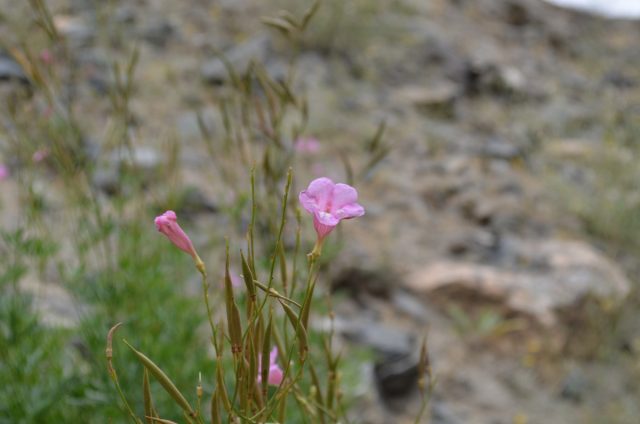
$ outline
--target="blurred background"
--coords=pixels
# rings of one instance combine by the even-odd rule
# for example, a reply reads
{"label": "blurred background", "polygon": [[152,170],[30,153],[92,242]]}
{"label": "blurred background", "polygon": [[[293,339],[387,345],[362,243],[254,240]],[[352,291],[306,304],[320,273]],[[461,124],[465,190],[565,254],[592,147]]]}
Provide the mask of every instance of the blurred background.
{"label": "blurred background", "polygon": [[[328,253],[332,264],[320,277],[327,292],[332,292],[335,330],[346,350],[343,389],[353,423],[412,423],[420,403],[417,391],[419,342],[426,333],[435,388],[424,423],[637,423],[640,415],[640,325],[637,318],[640,241],[640,4],[634,0],[324,0],[305,32],[295,34],[267,19],[284,9],[300,17],[312,3],[300,0],[25,0],[0,2],[0,423],[126,422],[104,364],[105,335],[114,322],[126,321],[122,333],[162,365],[181,387],[195,387],[197,374],[214,369],[202,327],[205,321],[197,280],[189,261],[156,234],[151,219],[166,209],[174,209],[213,270],[223,259],[223,236],[241,242],[246,229],[248,173],[252,162],[267,174],[293,164],[296,193],[318,175],[355,184],[368,215],[343,225]],[[272,153],[253,158],[251,147],[229,150],[226,139],[254,142],[233,79],[252,70],[256,62],[267,79],[286,82],[300,96],[282,122],[295,128]],[[140,369],[124,351],[116,359],[124,388],[139,397]],[[315,321],[319,332],[329,325],[321,313]]]}

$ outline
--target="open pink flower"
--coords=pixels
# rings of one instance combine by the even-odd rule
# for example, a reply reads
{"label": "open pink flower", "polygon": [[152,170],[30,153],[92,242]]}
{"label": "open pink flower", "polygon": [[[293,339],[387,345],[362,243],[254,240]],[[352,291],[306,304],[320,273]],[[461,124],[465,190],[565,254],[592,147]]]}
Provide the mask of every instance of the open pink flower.
{"label": "open pink flower", "polygon": [[314,215],[314,226],[318,235],[318,242],[321,243],[324,238],[336,227],[341,220],[354,218],[364,215],[365,211],[363,207],[357,203],[358,195],[356,189],[349,185],[340,183],[336,184],[329,178],[324,177],[313,180],[306,189],[299,194],[299,200],[305,210]]}
{"label": "open pink flower", "polygon": [[0,164],[0,181],[4,180],[8,178],[10,174],[8,167],[2,164]]}
{"label": "open pink flower", "polygon": [[192,242],[177,222],[177,217],[174,211],[170,210],[155,218],[154,222],[158,231],[162,233],[179,248],[192,256],[196,261],[199,259]]}
{"label": "open pink flower", "polygon": [[317,153],[320,148],[320,143],[316,138],[312,137],[300,137],[295,141],[294,146],[295,150],[301,153],[306,153],[310,154]]}
{"label": "open pink flower", "polygon": [[[282,370],[277,363],[278,349],[277,347],[274,347],[270,353],[270,359],[268,376],[267,380],[269,385],[275,386],[279,386],[283,379],[284,374]],[[262,366],[261,367],[262,358],[263,357],[259,356],[258,361],[258,375],[257,380],[259,384],[262,380],[261,372]]]}

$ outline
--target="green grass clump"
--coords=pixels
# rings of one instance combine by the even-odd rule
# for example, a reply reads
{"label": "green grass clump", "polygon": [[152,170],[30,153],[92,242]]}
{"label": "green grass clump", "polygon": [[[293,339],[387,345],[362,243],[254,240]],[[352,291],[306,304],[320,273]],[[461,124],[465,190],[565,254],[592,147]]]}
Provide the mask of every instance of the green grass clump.
{"label": "green grass clump", "polygon": [[3,232],[0,241],[0,423],[70,422],[75,419],[85,420],[88,416],[76,413],[69,405],[81,403],[87,389],[74,365],[75,355],[68,343],[71,333],[67,330],[47,328],[43,325],[39,316],[34,310],[32,297],[19,289],[18,284],[32,266],[48,255],[50,245],[39,239],[26,236],[22,230]]}

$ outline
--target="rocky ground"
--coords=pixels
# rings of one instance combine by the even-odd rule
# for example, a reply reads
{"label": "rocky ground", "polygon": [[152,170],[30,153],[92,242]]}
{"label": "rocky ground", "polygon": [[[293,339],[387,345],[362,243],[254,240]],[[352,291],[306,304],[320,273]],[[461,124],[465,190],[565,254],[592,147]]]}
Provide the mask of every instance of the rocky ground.
{"label": "rocky ground", "polygon": [[[355,421],[378,423],[402,422],[415,411],[415,342],[427,331],[433,369],[437,382],[430,413],[432,423],[531,423],[634,422],[632,376],[618,364],[585,361],[575,355],[576,345],[590,347],[578,334],[590,324],[590,304],[613,307],[632,290],[629,270],[585,237],[576,218],[566,214],[551,185],[552,176],[579,187],[581,171],[570,159],[597,152],[611,120],[617,115],[640,116],[640,23],[613,21],[562,10],[537,0],[418,1],[398,0],[376,5],[361,0],[347,6],[328,0],[301,46],[298,61],[299,87],[307,93],[310,106],[310,134],[319,137],[323,147],[312,160],[336,180],[347,178],[339,157],[346,153],[358,165],[356,143],[372,134],[383,120],[390,154],[370,172],[359,187],[367,218],[344,226],[347,251],[333,277],[335,291],[347,293],[336,306],[338,328],[347,340],[372,347],[379,359],[363,368],[362,403],[354,409]],[[134,139],[140,163],[158,167],[162,140],[180,139],[185,182],[198,188],[205,199],[198,207],[212,207],[224,187],[216,187],[201,158],[203,149],[194,110],[202,110],[214,133],[221,130],[211,103],[227,76],[213,52],[222,49],[239,70],[257,56],[274,76],[283,70],[292,53],[277,35],[259,24],[259,17],[288,2],[254,2],[249,0],[113,2],[107,11],[91,1],[75,0],[53,10],[60,29],[77,51],[82,85],[76,88],[83,99],[87,118],[97,129],[105,123],[104,105],[95,101],[110,83],[109,62],[115,57],[125,58],[132,42],[140,47],[136,94],[133,101]],[[27,30],[5,20],[1,31],[10,43],[21,38]],[[0,77],[19,72],[8,58],[2,57]],[[96,183],[108,191],[110,175],[107,168]],[[10,204],[12,189],[2,190],[3,204]],[[60,305],[44,300],[44,304],[59,315]],[[65,293],[44,298],[65,300]],[[10,14],[24,14],[17,5]]]}

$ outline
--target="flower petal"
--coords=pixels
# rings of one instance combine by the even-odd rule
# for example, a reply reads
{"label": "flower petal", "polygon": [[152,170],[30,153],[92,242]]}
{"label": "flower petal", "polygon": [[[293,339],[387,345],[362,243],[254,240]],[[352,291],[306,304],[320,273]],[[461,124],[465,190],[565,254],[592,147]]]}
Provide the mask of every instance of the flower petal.
{"label": "flower petal", "polygon": [[283,373],[282,368],[281,370],[279,366],[275,365],[270,367],[268,377],[268,384],[269,384],[273,386],[279,386],[281,383],[283,379]]}
{"label": "flower petal", "polygon": [[[303,206],[308,210],[302,199],[303,192],[308,198],[314,199],[317,210],[325,210],[327,205],[331,202],[332,197],[335,185],[331,179],[325,177],[321,177],[312,181],[309,185],[308,188],[301,193],[300,198],[301,202],[303,202]],[[309,212],[315,212],[314,210]]]}
{"label": "flower petal", "polygon": [[332,200],[331,211],[334,212],[342,208],[347,205],[357,202],[358,196],[357,190],[353,187],[346,184],[339,183],[334,186],[332,196]]}
{"label": "flower petal", "polygon": [[299,200],[301,204],[306,211],[310,213],[314,213],[320,210],[316,199],[307,193],[306,189],[299,194]]}
{"label": "flower petal", "polygon": [[331,213],[327,212],[319,211],[314,214],[315,219],[317,219],[321,224],[329,226],[335,226],[339,223],[340,219],[340,218]]}
{"label": "flower petal", "polygon": [[334,229],[337,224],[335,225],[326,225],[320,222],[317,217],[318,216],[314,215],[313,223],[319,239],[323,239],[327,235]]}
{"label": "flower petal", "polygon": [[349,219],[362,216],[366,213],[365,212],[364,207],[357,203],[351,203],[353,204],[346,205],[335,212],[334,215],[340,219]]}

